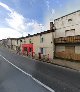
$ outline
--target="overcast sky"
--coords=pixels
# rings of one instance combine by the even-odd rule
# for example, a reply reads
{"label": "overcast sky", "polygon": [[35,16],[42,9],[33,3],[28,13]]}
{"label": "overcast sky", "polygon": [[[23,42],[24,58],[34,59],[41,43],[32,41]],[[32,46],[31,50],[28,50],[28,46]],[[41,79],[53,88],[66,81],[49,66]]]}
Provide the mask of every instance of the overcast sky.
{"label": "overcast sky", "polygon": [[12,38],[24,36],[27,36],[27,34],[33,34],[38,32],[45,31],[48,29],[49,29],[49,22],[54,20],[54,19],[66,14],[73,12],[77,10],[80,10],[80,0],[0,0],[0,39],[12,37]]}

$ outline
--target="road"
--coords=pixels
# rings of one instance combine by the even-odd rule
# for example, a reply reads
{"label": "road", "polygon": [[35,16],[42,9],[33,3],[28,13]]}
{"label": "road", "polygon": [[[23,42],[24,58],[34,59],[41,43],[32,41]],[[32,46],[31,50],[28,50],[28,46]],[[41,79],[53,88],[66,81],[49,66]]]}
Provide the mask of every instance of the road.
{"label": "road", "polygon": [[19,55],[17,55],[8,51],[7,49],[0,48],[0,92],[55,92],[53,91],[58,92],[80,92],[80,72],[79,72],[69,69],[54,65],[45,63],[44,62],[40,62],[27,58],[23,57]]}

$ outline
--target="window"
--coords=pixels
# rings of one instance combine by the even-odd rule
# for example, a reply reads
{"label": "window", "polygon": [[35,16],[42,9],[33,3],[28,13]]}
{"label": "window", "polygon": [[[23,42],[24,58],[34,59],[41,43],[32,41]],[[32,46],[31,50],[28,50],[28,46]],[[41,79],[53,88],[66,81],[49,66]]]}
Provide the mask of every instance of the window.
{"label": "window", "polygon": [[22,42],[22,40],[19,41]]}
{"label": "window", "polygon": [[73,19],[68,19],[68,22],[71,22],[72,20]]}
{"label": "window", "polygon": [[74,36],[75,34],[75,29],[70,29],[72,30],[66,30],[65,32],[65,36]]}
{"label": "window", "polygon": [[46,48],[40,48],[40,53],[44,55],[46,54]]}
{"label": "window", "polygon": [[43,54],[43,48],[40,48],[41,54]]}
{"label": "window", "polygon": [[32,43],[30,38],[29,43]]}
{"label": "window", "polygon": [[44,41],[43,37],[41,37],[40,42],[43,43],[43,39]]}

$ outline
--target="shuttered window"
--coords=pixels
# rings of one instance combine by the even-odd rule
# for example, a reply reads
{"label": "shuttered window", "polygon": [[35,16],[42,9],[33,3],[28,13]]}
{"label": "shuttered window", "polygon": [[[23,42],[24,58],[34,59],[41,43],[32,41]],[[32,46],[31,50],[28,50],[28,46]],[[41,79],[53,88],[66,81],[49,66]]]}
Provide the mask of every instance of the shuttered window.
{"label": "shuttered window", "polygon": [[65,32],[65,36],[74,36],[75,34],[75,29],[70,29],[72,30],[66,30]]}

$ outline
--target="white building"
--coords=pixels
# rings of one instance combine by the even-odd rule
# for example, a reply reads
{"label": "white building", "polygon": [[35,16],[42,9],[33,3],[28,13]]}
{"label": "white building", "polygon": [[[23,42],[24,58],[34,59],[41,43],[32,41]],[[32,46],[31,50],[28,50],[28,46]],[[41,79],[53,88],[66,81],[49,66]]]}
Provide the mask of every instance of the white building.
{"label": "white building", "polygon": [[80,60],[79,56],[80,58],[80,10],[78,11],[76,11],[67,15],[61,17],[54,20],[54,24],[56,28],[55,35],[55,56],[61,58],[71,59],[76,60]]}

